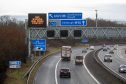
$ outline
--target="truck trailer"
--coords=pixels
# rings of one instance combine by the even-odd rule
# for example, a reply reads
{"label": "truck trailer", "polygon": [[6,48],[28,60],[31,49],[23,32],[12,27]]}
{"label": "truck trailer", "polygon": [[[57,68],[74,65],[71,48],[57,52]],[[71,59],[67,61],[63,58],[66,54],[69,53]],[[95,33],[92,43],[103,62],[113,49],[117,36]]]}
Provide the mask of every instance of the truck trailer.
{"label": "truck trailer", "polygon": [[71,46],[62,46],[61,51],[61,59],[65,61],[70,61],[71,59],[71,52],[72,54]]}

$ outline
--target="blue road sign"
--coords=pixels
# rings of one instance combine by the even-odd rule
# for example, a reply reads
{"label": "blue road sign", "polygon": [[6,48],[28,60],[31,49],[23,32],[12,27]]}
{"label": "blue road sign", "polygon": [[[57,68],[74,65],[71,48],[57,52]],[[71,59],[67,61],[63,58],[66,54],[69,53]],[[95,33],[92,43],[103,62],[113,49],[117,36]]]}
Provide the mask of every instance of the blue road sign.
{"label": "blue road sign", "polygon": [[21,65],[21,61],[16,61],[17,66],[18,65]]}
{"label": "blue road sign", "polygon": [[21,61],[9,61],[9,64],[12,65],[21,65]]}
{"label": "blue road sign", "polygon": [[49,22],[49,26],[56,26],[58,24],[55,22]]}
{"label": "blue road sign", "polygon": [[84,43],[88,43],[89,41],[89,39],[88,38],[84,38],[84,40],[83,38],[81,42]]}
{"label": "blue road sign", "polygon": [[82,19],[82,13],[48,13],[48,19]]}
{"label": "blue road sign", "polygon": [[36,51],[46,51],[46,40],[44,39],[42,40],[32,40],[32,43],[34,47],[35,52]]}
{"label": "blue road sign", "polygon": [[87,26],[87,21],[85,20],[61,20],[61,26]]}
{"label": "blue road sign", "polygon": [[9,68],[21,68],[21,61],[9,61]]}

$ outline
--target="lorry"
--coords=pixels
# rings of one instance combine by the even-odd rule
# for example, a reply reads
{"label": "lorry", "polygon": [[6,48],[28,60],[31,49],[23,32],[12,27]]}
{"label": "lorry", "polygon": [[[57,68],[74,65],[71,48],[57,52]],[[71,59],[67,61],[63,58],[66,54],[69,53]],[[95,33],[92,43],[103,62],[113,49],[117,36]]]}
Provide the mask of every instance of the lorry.
{"label": "lorry", "polygon": [[62,46],[61,51],[61,59],[63,60],[70,61],[71,59],[71,52],[72,54],[71,46]]}

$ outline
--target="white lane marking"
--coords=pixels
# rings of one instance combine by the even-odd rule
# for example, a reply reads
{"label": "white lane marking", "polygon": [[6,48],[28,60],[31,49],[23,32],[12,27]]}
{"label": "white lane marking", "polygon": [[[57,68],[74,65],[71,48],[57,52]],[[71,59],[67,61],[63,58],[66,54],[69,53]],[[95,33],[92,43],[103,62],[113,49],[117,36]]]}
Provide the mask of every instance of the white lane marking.
{"label": "white lane marking", "polygon": [[55,80],[56,84],[58,84],[57,75],[57,68],[59,63],[61,59],[59,59],[55,67]]}
{"label": "white lane marking", "polygon": [[83,64],[84,62],[84,66],[90,76],[95,80],[97,84],[101,84],[100,83],[91,73],[85,64],[85,58],[88,53],[86,53],[84,57]]}

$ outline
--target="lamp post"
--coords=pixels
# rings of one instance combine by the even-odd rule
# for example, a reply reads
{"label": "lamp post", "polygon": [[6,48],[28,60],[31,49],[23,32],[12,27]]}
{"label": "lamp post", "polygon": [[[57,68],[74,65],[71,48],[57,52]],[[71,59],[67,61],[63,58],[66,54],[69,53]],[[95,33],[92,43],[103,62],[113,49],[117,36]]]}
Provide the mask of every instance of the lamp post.
{"label": "lamp post", "polygon": [[97,18],[98,16],[97,11],[99,10],[95,10],[96,14],[96,28],[98,24],[97,23]]}

